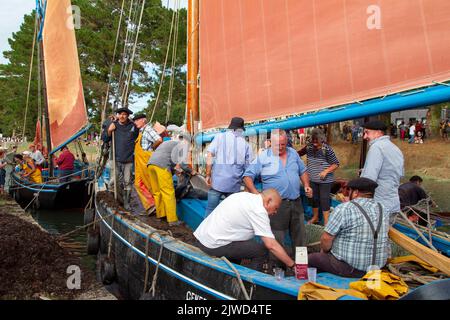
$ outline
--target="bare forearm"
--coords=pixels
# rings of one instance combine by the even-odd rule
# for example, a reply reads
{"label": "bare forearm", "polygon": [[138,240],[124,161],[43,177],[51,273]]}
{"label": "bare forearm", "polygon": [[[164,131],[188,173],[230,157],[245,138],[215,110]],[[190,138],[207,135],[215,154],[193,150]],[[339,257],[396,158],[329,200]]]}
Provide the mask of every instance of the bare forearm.
{"label": "bare forearm", "polygon": [[294,260],[289,257],[289,256],[283,248],[275,239],[263,238],[263,241],[267,249],[276,257],[281,261],[288,267],[293,267],[294,263],[295,264]]}
{"label": "bare forearm", "polygon": [[246,176],[246,177],[243,178],[243,181],[245,186],[250,193],[258,194],[259,193],[255,186],[251,177]]}
{"label": "bare forearm", "polygon": [[206,166],[206,174],[207,176],[211,176],[212,165],[213,161],[213,155],[209,152],[207,153]]}
{"label": "bare forearm", "polygon": [[334,237],[329,234],[326,232],[324,232],[321,237],[321,248],[323,252],[328,252],[331,250]]}
{"label": "bare forearm", "polygon": [[331,173],[338,169],[339,165],[335,164],[333,164],[328,168],[327,169],[328,173]]}
{"label": "bare forearm", "polygon": [[300,176],[300,181],[301,179],[302,184],[305,188],[309,188],[310,186],[309,174],[306,172],[304,173]]}

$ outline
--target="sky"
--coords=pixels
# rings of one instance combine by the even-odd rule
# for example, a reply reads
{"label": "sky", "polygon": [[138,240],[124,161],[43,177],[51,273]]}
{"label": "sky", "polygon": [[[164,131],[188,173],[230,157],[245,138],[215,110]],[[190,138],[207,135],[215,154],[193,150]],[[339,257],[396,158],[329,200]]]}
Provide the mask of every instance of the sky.
{"label": "sky", "polygon": [[[12,35],[13,32],[17,32],[20,28],[25,14],[30,14],[35,7],[35,0],[0,0],[0,64],[6,63],[7,61],[3,56],[3,52],[10,49],[8,40]],[[130,108],[131,110],[136,111],[142,110],[143,108],[147,106],[147,101],[148,97],[144,97],[144,98],[136,100]],[[161,0],[164,6],[174,7],[176,0]],[[186,8],[188,0],[179,0],[180,6]]]}
{"label": "sky", "polygon": [[35,6],[35,0],[0,0],[0,63],[7,63],[3,56],[3,51],[11,49],[8,43],[8,38],[12,37],[12,33],[18,31],[23,21],[24,15],[31,13]]}

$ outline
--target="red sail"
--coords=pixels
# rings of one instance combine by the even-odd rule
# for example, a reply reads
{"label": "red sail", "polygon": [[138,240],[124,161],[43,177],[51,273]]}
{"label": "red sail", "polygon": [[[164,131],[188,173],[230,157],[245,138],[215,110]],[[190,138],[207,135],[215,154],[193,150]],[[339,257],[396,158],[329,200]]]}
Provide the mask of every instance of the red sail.
{"label": "red sail", "polygon": [[44,58],[50,126],[52,149],[65,142],[84,127],[85,127],[88,121],[83,92],[79,62],[74,29],[71,24],[72,20],[72,9],[70,0],[47,0],[43,36]]}
{"label": "red sail", "polygon": [[319,0],[202,0],[200,11],[200,104],[202,125],[203,129],[226,126],[232,116],[242,116],[247,122],[306,112],[381,96],[432,84],[450,79],[450,0]]}

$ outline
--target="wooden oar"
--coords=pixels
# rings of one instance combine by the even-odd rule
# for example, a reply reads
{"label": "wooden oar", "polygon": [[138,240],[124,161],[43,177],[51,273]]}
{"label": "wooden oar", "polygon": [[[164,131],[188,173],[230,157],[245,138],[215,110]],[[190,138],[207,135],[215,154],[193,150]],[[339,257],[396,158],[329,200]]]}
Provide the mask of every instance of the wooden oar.
{"label": "wooden oar", "polygon": [[437,268],[444,273],[450,276],[450,258],[438,253],[414,240],[392,227],[391,227],[389,231],[389,236],[391,239],[393,241],[403,248],[424,261]]}

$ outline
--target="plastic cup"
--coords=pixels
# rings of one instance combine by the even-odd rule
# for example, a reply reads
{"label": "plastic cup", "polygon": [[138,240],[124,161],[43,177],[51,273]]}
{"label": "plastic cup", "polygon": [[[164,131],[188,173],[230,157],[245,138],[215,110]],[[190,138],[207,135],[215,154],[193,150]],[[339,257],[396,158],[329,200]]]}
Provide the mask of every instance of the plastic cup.
{"label": "plastic cup", "polygon": [[311,282],[316,282],[317,268],[312,268],[312,267],[307,269],[308,281]]}
{"label": "plastic cup", "polygon": [[277,268],[279,267],[275,268],[274,269],[274,275],[277,281],[281,281],[284,277],[284,270],[281,268]]}

